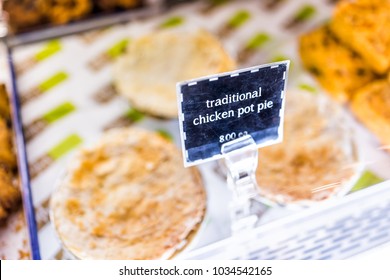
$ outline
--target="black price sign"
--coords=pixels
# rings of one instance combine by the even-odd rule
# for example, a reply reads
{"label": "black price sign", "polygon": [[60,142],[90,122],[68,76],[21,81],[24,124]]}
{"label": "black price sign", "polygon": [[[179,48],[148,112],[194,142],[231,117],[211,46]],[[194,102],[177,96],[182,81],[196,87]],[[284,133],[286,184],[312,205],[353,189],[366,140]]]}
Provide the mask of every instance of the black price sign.
{"label": "black price sign", "polygon": [[282,141],[283,132],[284,100],[289,61],[275,63],[259,66],[213,76],[206,77],[184,82],[178,83],[177,88],[179,107],[179,118],[185,166],[195,165],[205,161],[217,159],[222,157],[221,148],[223,144],[246,135],[250,135],[259,147],[270,145]]}

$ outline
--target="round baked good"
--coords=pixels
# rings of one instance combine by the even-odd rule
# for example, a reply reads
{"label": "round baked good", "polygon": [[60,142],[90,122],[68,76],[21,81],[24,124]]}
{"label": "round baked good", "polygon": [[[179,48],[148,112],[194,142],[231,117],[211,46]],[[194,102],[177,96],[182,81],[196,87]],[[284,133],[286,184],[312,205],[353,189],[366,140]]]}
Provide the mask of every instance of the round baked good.
{"label": "round baked good", "polygon": [[37,4],[39,8],[50,21],[51,23],[58,24],[63,24],[81,18],[90,12],[92,8],[91,0],[36,0]]}
{"label": "round baked good", "polygon": [[12,31],[17,32],[25,30],[25,29],[30,28],[40,23],[43,19],[43,14],[40,10],[37,4],[37,0],[9,0],[4,2],[4,9],[8,14]]}
{"label": "round baked good", "polygon": [[227,71],[233,70],[235,65],[218,40],[208,32],[201,30],[191,32],[181,31],[164,30],[156,32],[140,38],[130,43],[126,53],[115,62],[114,69],[114,83],[119,93],[127,98],[133,106],[140,110],[159,117],[172,118],[177,117],[176,83],[182,81],[194,78]]}
{"label": "round baked good", "polygon": [[360,168],[355,143],[344,115],[340,107],[323,96],[297,91],[292,91],[287,94],[287,100],[285,116],[284,138],[282,143],[259,149],[258,166],[256,173],[257,182],[262,196],[280,204],[297,203],[304,205],[329,198],[337,194],[345,193],[351,188]]}
{"label": "round baked good", "polygon": [[106,133],[95,146],[81,150],[77,155],[66,175],[53,195],[51,200],[52,218],[58,234],[64,245],[72,254],[81,259],[167,259],[185,246],[189,238],[198,227],[204,216],[206,204],[205,192],[200,175],[196,168],[183,168],[181,154],[174,144],[156,133],[134,128],[116,129]]}

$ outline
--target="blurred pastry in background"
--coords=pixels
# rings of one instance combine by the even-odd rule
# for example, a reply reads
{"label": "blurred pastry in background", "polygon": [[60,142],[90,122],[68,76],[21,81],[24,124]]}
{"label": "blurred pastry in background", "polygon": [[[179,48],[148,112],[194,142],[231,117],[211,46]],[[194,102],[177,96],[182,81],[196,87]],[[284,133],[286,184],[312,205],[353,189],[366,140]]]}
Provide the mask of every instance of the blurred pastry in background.
{"label": "blurred pastry in background", "polygon": [[299,42],[299,52],[304,66],[309,72],[315,76],[323,88],[325,88],[334,99],[340,102],[345,102],[350,100],[354,92],[374,79],[375,75],[371,70],[363,59],[356,53],[344,45],[332,34],[327,26],[323,26],[300,37]]}
{"label": "blurred pastry in background", "polygon": [[92,9],[92,4],[91,0],[36,0],[37,6],[39,9],[51,23],[58,24],[63,24],[75,20],[79,19],[83,17],[89,13]]}
{"label": "blurred pastry in background", "polygon": [[0,224],[4,222],[4,221],[12,211],[16,210],[20,204],[21,196],[19,188],[16,186],[17,180],[15,181],[13,174],[1,165],[0,166]]}
{"label": "blurred pastry in background", "polygon": [[206,197],[199,171],[195,168],[184,168],[180,151],[174,144],[156,132],[152,132],[136,128],[109,130],[94,147],[82,149],[72,162],[58,188],[54,193],[51,201],[52,217],[57,232],[65,247],[76,257],[82,259],[168,259],[187,245],[192,235],[197,231],[205,213]]}
{"label": "blurred pastry in background", "polygon": [[332,31],[342,42],[361,55],[369,66],[375,71],[380,74],[387,72],[390,67],[390,0],[350,0],[348,1],[340,1],[336,6],[330,25]]}
{"label": "blurred pastry in background", "polygon": [[42,11],[38,5],[38,0],[7,0],[3,1],[4,9],[8,14],[10,25],[11,31],[16,32],[22,29],[26,29],[41,23],[44,19],[44,15]]}
{"label": "blurred pastry in background", "polygon": [[308,201],[320,201],[336,195],[352,185],[358,173],[358,161],[355,144],[352,138],[350,129],[343,120],[343,112],[341,108],[324,96],[298,91],[288,92],[285,115],[284,138],[282,143],[259,149],[258,167],[256,177],[260,192],[262,196],[280,204],[295,203],[304,203]]}
{"label": "blurred pastry in background", "polygon": [[204,30],[192,31],[171,31],[159,31],[140,38],[130,43],[126,53],[117,60],[114,66],[114,84],[119,93],[128,99],[135,108],[156,116],[168,118],[177,118],[176,82],[232,70],[235,68],[235,64],[216,37]]}
{"label": "blurred pastry in background", "polygon": [[36,30],[49,27],[51,25],[59,25],[64,24],[104,13],[105,12],[114,12],[117,10],[121,11],[134,8],[139,7],[143,4],[143,0],[4,0],[4,10],[8,12],[11,31],[11,33],[17,33]]}
{"label": "blurred pastry in background", "polygon": [[12,142],[12,131],[8,124],[10,123],[8,96],[4,85],[0,84],[0,224],[3,223],[10,213],[16,209],[17,209],[20,203],[21,197],[20,191],[18,187],[18,182],[16,174],[16,158]]}
{"label": "blurred pastry in background", "polygon": [[4,84],[0,84],[0,165],[10,170],[15,169],[16,165],[16,160],[13,148],[12,141],[12,132],[9,126],[10,122],[10,113],[8,95]]}
{"label": "blurred pastry in background", "polygon": [[390,146],[390,81],[385,79],[374,82],[360,89],[355,95],[351,104],[351,109],[359,120],[376,135],[383,145]]}
{"label": "blurred pastry in background", "polygon": [[96,0],[94,1],[97,6],[103,10],[107,11],[108,10],[112,10],[116,8],[131,8],[136,7],[140,5],[142,1],[140,0]]}
{"label": "blurred pastry in background", "polygon": [[389,92],[389,84],[385,76],[389,74],[390,64],[390,0],[348,0],[339,2],[336,6],[329,27],[324,26],[300,37],[300,53],[303,64],[307,70],[311,72],[325,89],[338,100],[350,102],[352,111],[361,122],[376,135],[384,145],[390,145],[389,116],[390,109]]}
{"label": "blurred pastry in background", "polygon": [[5,165],[11,169],[15,168],[16,166],[16,161],[15,156],[13,150],[11,134],[10,128],[7,125],[6,121],[2,118],[0,116],[0,164],[1,164]]}
{"label": "blurred pastry in background", "polygon": [[1,117],[5,120],[9,120],[10,118],[10,113],[8,95],[4,84],[0,84],[0,117]]}

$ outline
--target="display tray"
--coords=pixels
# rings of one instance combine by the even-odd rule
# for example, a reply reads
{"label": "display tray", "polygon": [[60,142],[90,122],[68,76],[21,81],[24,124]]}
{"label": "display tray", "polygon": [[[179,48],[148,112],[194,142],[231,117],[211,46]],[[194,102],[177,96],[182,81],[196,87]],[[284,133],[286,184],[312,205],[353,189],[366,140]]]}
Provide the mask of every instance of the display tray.
{"label": "display tray", "polygon": [[[329,201],[320,207],[305,210],[259,227],[250,232],[246,237],[232,237],[194,251],[181,257],[185,259],[232,259],[243,258],[253,260],[315,260],[338,259],[358,259],[362,258],[373,259],[370,255],[383,247],[388,248],[390,237],[388,230],[390,221],[389,216],[389,181],[388,181],[352,194],[341,200]],[[288,234],[280,234],[286,232]]]}
{"label": "display tray", "polygon": [[[74,152],[80,147],[96,142],[103,133],[111,128],[127,126],[139,126],[159,133],[170,138],[179,147],[180,141],[178,120],[157,119],[133,109],[125,99],[117,94],[112,83],[112,64],[134,38],[161,29],[190,28],[203,28],[218,36],[222,43],[237,61],[240,68],[287,59],[292,60],[287,92],[297,90],[319,94],[323,91],[310,76],[302,69],[297,51],[297,37],[304,32],[325,21],[330,17],[333,1],[282,1],[229,1],[222,5],[212,5],[207,2],[201,2],[179,5],[165,14],[142,20],[40,42],[13,47],[9,55],[13,74],[16,121],[21,130],[17,130],[19,156],[25,170],[21,171],[24,192],[31,195],[28,219],[34,258],[51,259],[68,258],[57,238],[49,218],[49,203],[56,182],[63,172]],[[196,249],[226,238],[230,236],[230,224],[229,205],[231,194],[226,185],[226,179],[218,163],[213,162],[198,166],[204,181],[208,199],[207,204],[208,215],[203,230],[192,248]],[[371,133],[347,113],[348,122],[353,129],[353,136],[358,147],[360,161],[365,165],[356,189],[390,179],[390,157]],[[262,223],[290,214],[291,208],[269,208],[262,219]]]}

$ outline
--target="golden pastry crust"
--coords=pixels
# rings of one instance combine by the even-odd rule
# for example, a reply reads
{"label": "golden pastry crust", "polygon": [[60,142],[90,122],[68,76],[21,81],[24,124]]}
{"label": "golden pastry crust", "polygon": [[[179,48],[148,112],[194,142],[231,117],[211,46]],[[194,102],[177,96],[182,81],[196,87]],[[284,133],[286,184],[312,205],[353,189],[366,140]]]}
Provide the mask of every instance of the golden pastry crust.
{"label": "golden pastry crust", "polygon": [[390,80],[380,80],[372,83],[359,90],[354,97],[351,104],[351,109],[360,121],[378,137],[381,142],[386,146],[390,146]]}
{"label": "golden pastry crust", "polygon": [[21,197],[20,191],[17,186],[14,172],[16,168],[16,157],[13,148],[11,130],[7,124],[10,120],[8,97],[5,87],[0,84],[0,223],[2,223],[9,214],[18,207]]}
{"label": "golden pastry crust", "polygon": [[160,31],[143,37],[130,43],[126,54],[119,58],[114,65],[114,80],[115,86],[121,95],[125,96],[135,108],[153,115],[168,118],[172,118],[177,117],[176,82],[222,72],[229,71],[234,69],[235,65],[218,40],[206,31],[200,30],[196,32],[175,31]]}
{"label": "golden pastry crust", "polygon": [[139,0],[97,0],[96,2],[98,7],[104,10],[111,10],[117,8],[115,7],[126,8],[124,9],[131,8],[135,7],[139,5],[140,5],[141,1]]}
{"label": "golden pastry crust", "polygon": [[374,74],[369,68],[363,59],[351,50],[340,43],[330,32],[328,26],[324,26],[300,37],[299,46],[299,51],[304,67],[312,73],[317,79],[320,84],[330,93],[332,97],[338,101],[343,102],[349,101],[355,91],[371,81],[375,78]]}
{"label": "golden pastry crust", "polygon": [[4,10],[8,13],[10,21],[10,25],[12,30],[17,32],[24,29],[30,28],[40,23],[43,19],[43,14],[39,8],[36,0],[9,0],[4,2]]}
{"label": "golden pastry crust", "polygon": [[90,0],[36,0],[37,4],[39,8],[50,21],[51,23],[58,24],[63,24],[71,21],[76,20],[81,18],[90,12],[92,8],[92,4]]}
{"label": "golden pastry crust", "polygon": [[8,212],[0,205],[0,225],[2,225],[4,221],[8,216]]}
{"label": "golden pastry crust", "polygon": [[14,210],[18,207],[21,197],[21,196],[20,192],[18,188],[14,186],[13,181],[13,175],[9,172],[5,170],[6,169],[1,166],[0,167],[0,207],[4,210],[3,213],[6,212],[8,213]]}
{"label": "golden pastry crust", "polygon": [[10,115],[9,104],[8,95],[5,86],[6,85],[0,84],[0,117],[4,118],[4,119],[8,120],[10,119]]}
{"label": "golden pastry crust", "polygon": [[257,181],[262,195],[281,204],[303,201],[317,201],[329,198],[341,189],[346,184],[350,183],[357,173],[357,157],[354,144],[350,138],[350,131],[344,128],[342,124],[342,109],[322,97],[302,92],[289,92],[286,107],[284,138],[282,143],[263,148],[259,150],[258,168],[256,172]]}
{"label": "golden pastry crust", "polygon": [[13,149],[11,135],[10,131],[4,119],[0,118],[0,164],[6,165],[8,168],[12,169],[16,167],[16,161],[15,156],[13,152]]}
{"label": "golden pastry crust", "polygon": [[342,1],[336,6],[330,26],[334,34],[342,41],[362,56],[370,67],[378,73],[385,73],[390,67],[390,0],[352,0],[348,1]]}
{"label": "golden pastry crust", "polygon": [[181,154],[174,144],[157,134],[134,128],[113,130],[104,135],[99,143],[93,147],[79,152],[73,167],[52,198],[51,204],[54,223],[58,233],[65,246],[76,256],[83,259],[166,259],[182,248],[190,234],[202,221],[206,205],[205,193],[198,169],[185,169],[182,164]]}

